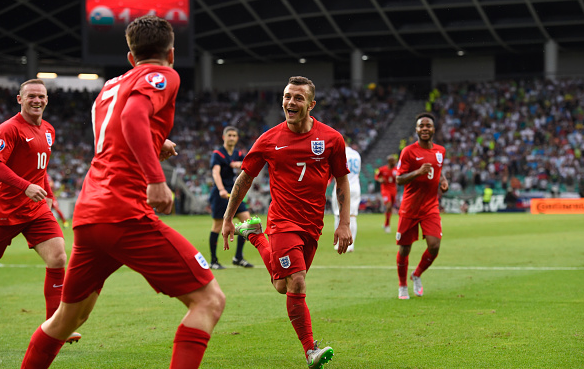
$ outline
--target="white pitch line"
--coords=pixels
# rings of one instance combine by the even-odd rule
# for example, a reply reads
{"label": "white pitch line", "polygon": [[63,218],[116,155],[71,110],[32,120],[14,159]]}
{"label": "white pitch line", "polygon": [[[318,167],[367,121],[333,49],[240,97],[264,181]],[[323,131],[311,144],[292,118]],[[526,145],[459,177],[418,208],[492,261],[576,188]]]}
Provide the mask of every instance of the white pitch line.
{"label": "white pitch line", "polygon": [[[478,270],[493,271],[497,270],[520,271],[577,271],[584,270],[584,267],[532,267],[510,266],[495,266],[491,267],[471,266],[431,266],[430,269],[441,270]],[[313,265],[310,269],[371,269],[394,270],[396,266],[387,265],[387,266],[326,266]],[[0,264],[0,268],[45,268],[46,266],[37,264],[33,265],[25,264]],[[408,269],[415,269],[415,266],[412,266]]]}
{"label": "white pitch line", "polygon": [[[584,270],[584,267],[527,267],[507,266],[509,267],[501,266],[488,267],[474,266],[431,266],[430,269],[447,270],[487,270],[485,271],[494,270],[506,270],[529,271],[573,271]],[[313,265],[310,269],[387,269],[392,270],[396,269],[396,266],[323,266]],[[415,269],[415,266],[408,268],[411,269]]]}

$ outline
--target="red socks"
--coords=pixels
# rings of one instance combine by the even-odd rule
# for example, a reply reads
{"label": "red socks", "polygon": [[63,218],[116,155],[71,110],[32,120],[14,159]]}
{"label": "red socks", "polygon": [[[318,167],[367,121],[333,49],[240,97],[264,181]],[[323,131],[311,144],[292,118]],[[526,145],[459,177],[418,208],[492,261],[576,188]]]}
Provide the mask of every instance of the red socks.
{"label": "red socks", "polygon": [[44,332],[40,326],[39,326],[32,336],[27,350],[22,363],[21,369],[44,369],[49,367],[65,342],[49,336]]}
{"label": "red socks", "polygon": [[421,258],[420,262],[417,267],[414,273],[414,275],[418,276],[419,278],[424,271],[428,269],[433,262],[437,257],[439,255],[431,255],[427,249],[426,249],[424,253]]}
{"label": "red socks", "polygon": [[210,335],[206,332],[195,328],[191,328],[181,324],[178,328],[175,336],[170,369],[191,369],[198,368],[201,362],[207,346],[207,344],[210,339]]}
{"label": "red socks", "polygon": [[385,215],[385,221],[384,225],[385,227],[389,226],[390,222],[391,213],[386,212]]}
{"label": "red socks", "polygon": [[46,319],[48,319],[52,316],[59,306],[61,298],[63,283],[65,272],[65,268],[46,268],[46,274],[44,288],[44,292],[46,304]]}
{"label": "red socks", "polygon": [[289,318],[292,325],[296,332],[298,337],[301,342],[305,352],[314,349],[314,343],[312,330],[310,313],[305,300],[306,294],[297,294],[286,292],[287,300],[286,304]]}
{"label": "red socks", "polygon": [[397,265],[397,269],[399,282],[399,286],[407,286],[407,276],[409,261],[409,256],[404,257],[403,258],[399,252],[398,251],[396,261]]}
{"label": "red socks", "polygon": [[272,271],[271,262],[271,249],[268,241],[263,233],[259,234],[250,234],[248,237],[250,242],[256,247],[259,252],[262,259],[271,277],[273,275]]}

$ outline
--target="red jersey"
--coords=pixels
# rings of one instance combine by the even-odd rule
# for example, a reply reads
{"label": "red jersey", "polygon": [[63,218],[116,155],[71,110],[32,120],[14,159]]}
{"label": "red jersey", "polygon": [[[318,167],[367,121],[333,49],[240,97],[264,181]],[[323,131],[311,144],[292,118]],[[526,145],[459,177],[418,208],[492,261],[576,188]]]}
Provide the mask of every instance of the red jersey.
{"label": "red jersey", "polygon": [[398,215],[409,218],[420,218],[432,213],[439,213],[438,190],[440,182],[442,166],[445,155],[445,148],[434,143],[432,149],[425,149],[419,146],[418,141],[402,149],[399,161],[397,165],[398,175],[402,175],[419,169],[425,163],[431,163],[433,170],[428,174],[419,176],[409,183],[404,186],[403,197]]}
{"label": "red jersey", "polygon": [[[45,178],[48,164],[51,153],[51,147],[55,139],[55,129],[46,121],[42,119],[40,127],[30,124],[19,113],[0,125],[0,161],[6,164],[15,174],[29,182],[45,188],[46,183]],[[0,182],[0,225],[12,225],[25,223],[37,217],[47,211],[46,200],[35,202],[28,197],[23,190],[4,183]]]}
{"label": "red jersey", "polygon": [[270,179],[270,192],[272,199],[268,213],[266,234],[294,231],[306,231],[317,241],[320,236],[324,223],[323,222],[326,199],[326,188],[331,175],[337,178],[348,174],[344,140],[340,133],[312,117],[314,123],[312,128],[308,133],[299,134],[292,132],[284,122],[272,128],[260,136],[243,160],[242,168],[249,176],[256,177],[267,162]]}
{"label": "red jersey", "polygon": [[396,182],[397,170],[396,166],[390,169],[388,165],[384,165],[376,171],[374,179],[377,180],[381,178],[384,181],[380,183],[381,194],[389,194],[397,194],[397,184]]}
{"label": "red jersey", "polygon": [[165,140],[173,126],[175,107],[175,101],[180,82],[179,74],[170,67],[145,64],[133,68],[123,75],[107,81],[96,99],[92,111],[92,116],[95,139],[95,153],[74,210],[73,226],[98,223],[115,223],[130,219],[139,219],[146,216],[157,220],[154,210],[146,202],[147,180],[138,162],[126,141],[122,129],[121,115],[130,94],[141,94],[148,97],[152,105],[152,115],[150,119],[150,128],[155,152],[157,157]]}

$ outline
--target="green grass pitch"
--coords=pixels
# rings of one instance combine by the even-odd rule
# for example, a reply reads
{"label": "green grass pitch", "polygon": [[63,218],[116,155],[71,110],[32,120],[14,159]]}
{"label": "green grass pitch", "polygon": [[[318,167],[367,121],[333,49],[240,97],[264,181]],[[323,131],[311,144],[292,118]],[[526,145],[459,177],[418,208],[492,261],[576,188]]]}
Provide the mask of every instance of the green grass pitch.
{"label": "green grass pitch", "polygon": [[[359,214],[355,253],[339,256],[332,248],[332,216],[326,215],[325,227],[313,265],[307,276],[307,301],[312,317],[314,336],[335,349],[335,357],[325,368],[576,368],[584,365],[584,215],[535,215],[523,214],[442,215],[444,239],[439,257],[422,277],[425,295],[420,298],[414,296],[410,283],[410,300],[397,300],[397,286],[395,232],[397,216],[392,217],[393,234],[384,234],[382,226],[383,214]],[[76,368],[124,369],[168,368],[174,332],[186,310],[177,300],[155,293],[140,275],[124,267],[109,278],[90,318],[79,330],[84,336],[79,343],[63,347],[51,368]],[[257,266],[253,270],[231,267],[214,273],[227,297],[226,309],[211,339],[201,368],[306,368],[302,348],[287,317],[285,297],[274,290],[257,251],[246,243],[245,258]],[[27,249],[24,239],[20,235],[7,250],[0,264],[0,368],[18,368],[32,333],[43,320],[45,312],[43,295],[44,265],[35,252]],[[207,257],[211,218],[207,216],[169,216],[162,219],[184,235]],[[409,268],[416,267],[426,242],[421,240],[413,245]],[[235,249],[219,252],[220,262],[229,267]],[[72,230],[65,229],[68,252],[72,242]]]}

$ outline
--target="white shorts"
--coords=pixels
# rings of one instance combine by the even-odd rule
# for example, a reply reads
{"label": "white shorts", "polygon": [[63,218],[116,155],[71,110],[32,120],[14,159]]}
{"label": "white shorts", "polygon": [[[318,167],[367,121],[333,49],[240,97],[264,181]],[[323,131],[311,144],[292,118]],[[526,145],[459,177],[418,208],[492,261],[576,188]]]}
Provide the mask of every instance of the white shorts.
{"label": "white shorts", "polygon": [[[359,208],[361,197],[360,191],[351,191],[350,196],[351,194],[350,203],[350,215],[353,216],[357,216]],[[339,216],[339,207],[336,195],[336,193],[333,193],[331,203],[333,213],[335,216]]]}

